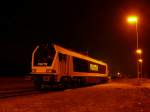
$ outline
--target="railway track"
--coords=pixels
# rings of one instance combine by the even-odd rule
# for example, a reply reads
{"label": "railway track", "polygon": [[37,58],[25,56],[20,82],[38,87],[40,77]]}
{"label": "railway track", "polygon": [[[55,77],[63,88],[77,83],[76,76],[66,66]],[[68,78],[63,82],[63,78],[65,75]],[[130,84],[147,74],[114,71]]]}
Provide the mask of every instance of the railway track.
{"label": "railway track", "polygon": [[[43,94],[51,92],[55,92],[64,91],[64,89],[46,89],[39,90],[34,88],[25,88],[21,89],[11,90],[6,90],[0,91],[0,99],[11,97],[23,96],[37,94]],[[66,90],[72,90],[70,89],[65,89]]]}
{"label": "railway track", "polygon": [[[41,94],[44,93],[42,94],[49,92],[56,92],[65,91],[69,91],[73,89],[76,89],[74,88],[65,88],[67,89],[61,88],[52,88],[39,90],[32,87],[28,88],[24,88],[12,89],[5,90],[7,89],[3,90],[0,90],[0,99],[12,97],[23,96],[37,94]],[[79,88],[81,87],[76,87]],[[86,87],[85,85],[84,87]]]}
{"label": "railway track", "polygon": [[4,98],[13,97],[22,96],[26,95],[39,94],[44,92],[42,92],[32,88],[27,88],[25,89],[11,90],[4,91],[0,91],[0,99]]}

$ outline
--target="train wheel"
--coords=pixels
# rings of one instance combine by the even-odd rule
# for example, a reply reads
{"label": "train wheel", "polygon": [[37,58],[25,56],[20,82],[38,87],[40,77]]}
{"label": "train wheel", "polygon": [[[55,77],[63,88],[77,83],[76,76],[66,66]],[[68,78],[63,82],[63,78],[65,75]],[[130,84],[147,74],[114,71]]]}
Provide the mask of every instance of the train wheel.
{"label": "train wheel", "polygon": [[71,83],[71,84],[73,88],[77,88],[79,85],[79,81],[77,77],[73,77]]}
{"label": "train wheel", "polygon": [[36,89],[40,90],[42,87],[42,78],[34,78],[33,81],[35,89]]}
{"label": "train wheel", "polygon": [[34,82],[34,88],[37,89],[41,89],[42,88],[42,84],[37,82]]}
{"label": "train wheel", "polygon": [[71,85],[72,82],[71,77],[62,77],[61,79],[61,83],[64,88],[68,88],[72,87],[72,83]]}
{"label": "train wheel", "polygon": [[86,84],[86,79],[83,77],[81,77],[80,80],[80,86],[85,86]]}
{"label": "train wheel", "polygon": [[107,83],[109,79],[107,78],[101,78],[100,81],[100,83]]}

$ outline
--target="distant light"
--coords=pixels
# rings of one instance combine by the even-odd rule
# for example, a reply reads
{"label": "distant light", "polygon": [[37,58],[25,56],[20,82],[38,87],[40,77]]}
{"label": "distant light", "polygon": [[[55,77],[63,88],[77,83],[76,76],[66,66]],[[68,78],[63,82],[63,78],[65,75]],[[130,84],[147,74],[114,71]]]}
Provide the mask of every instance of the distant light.
{"label": "distant light", "polygon": [[142,50],[141,49],[137,49],[136,52],[138,54],[142,54]]}
{"label": "distant light", "polygon": [[141,63],[144,61],[141,59],[137,60]]}
{"label": "distant light", "polygon": [[120,74],[120,72],[117,72],[118,77]]}
{"label": "distant light", "polygon": [[136,23],[138,21],[138,17],[136,16],[129,16],[127,19],[128,22],[131,23]]}

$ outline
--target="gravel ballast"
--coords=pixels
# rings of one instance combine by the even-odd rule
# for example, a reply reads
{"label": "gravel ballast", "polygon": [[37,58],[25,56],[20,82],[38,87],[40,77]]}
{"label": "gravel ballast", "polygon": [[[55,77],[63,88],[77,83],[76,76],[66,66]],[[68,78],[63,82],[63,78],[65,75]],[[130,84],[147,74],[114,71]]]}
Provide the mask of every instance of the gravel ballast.
{"label": "gravel ballast", "polygon": [[4,99],[0,99],[0,112],[150,112],[150,85],[149,80],[143,81],[140,82],[140,85],[137,85],[137,80],[124,80],[122,81],[110,82],[106,84],[102,84],[83,88],[70,89],[62,91],[54,92],[49,92],[42,94],[31,95],[14,97]]}

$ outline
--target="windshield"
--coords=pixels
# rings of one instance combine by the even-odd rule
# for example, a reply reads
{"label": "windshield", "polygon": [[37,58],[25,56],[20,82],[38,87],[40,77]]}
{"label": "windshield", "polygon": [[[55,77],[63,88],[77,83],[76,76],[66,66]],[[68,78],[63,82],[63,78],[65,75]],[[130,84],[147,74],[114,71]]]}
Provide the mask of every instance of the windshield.
{"label": "windshield", "polygon": [[34,56],[34,65],[37,66],[51,66],[55,55],[55,50],[53,46],[54,45],[43,45],[39,46],[39,47],[35,53]]}

